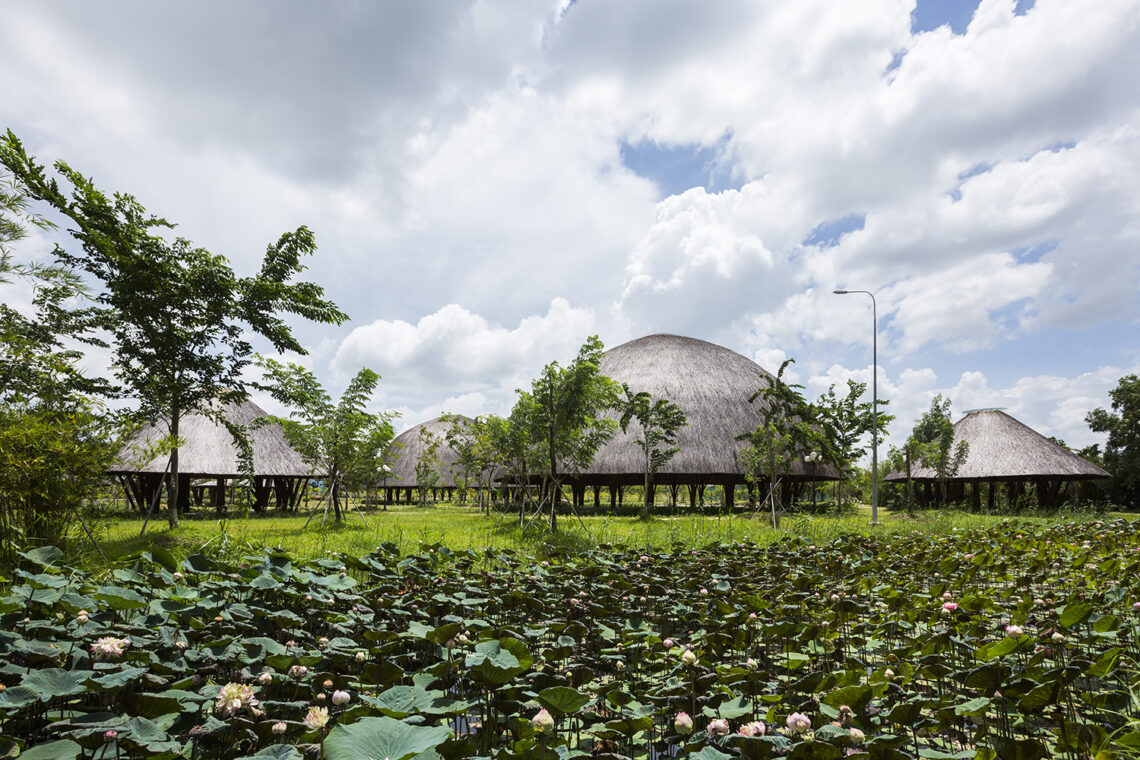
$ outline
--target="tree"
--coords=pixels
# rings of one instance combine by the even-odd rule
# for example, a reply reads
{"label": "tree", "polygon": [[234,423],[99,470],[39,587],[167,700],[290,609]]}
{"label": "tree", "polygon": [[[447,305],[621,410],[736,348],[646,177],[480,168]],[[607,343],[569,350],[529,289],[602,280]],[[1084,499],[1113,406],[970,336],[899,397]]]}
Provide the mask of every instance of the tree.
{"label": "tree", "polygon": [[33,199],[43,202],[75,224],[69,232],[80,245],[78,253],[56,246],[53,254],[60,265],[87,275],[101,285],[93,300],[99,305],[98,324],[112,336],[114,374],[138,401],[140,417],[167,420],[171,440],[168,518],[171,527],[178,524],[179,483],[178,440],[181,418],[192,413],[203,413],[229,426],[237,442],[244,439],[241,430],[227,424],[221,406],[248,398],[248,388],[242,372],[252,360],[251,334],[265,338],[279,352],[306,353],[280,314],[294,314],[317,322],[339,324],[348,317],[323,296],[322,288],[309,282],[289,283],[303,268],[300,258],[316,251],[313,235],[305,226],[283,235],[267,249],[260,271],[253,277],[237,278],[225,258],[196,247],[182,237],[169,242],[161,233],[174,227],[167,221],[149,214],[132,196],[116,193],[112,198],[99,191],[91,181],[59,160],[53,167],[71,188],[67,194],[26,151],[11,131],[0,142],[0,160]]}
{"label": "tree", "polygon": [[475,482],[477,488],[480,483],[480,475],[484,467],[481,455],[480,442],[480,431],[482,423],[478,417],[474,420],[458,414],[443,414],[440,419],[449,425],[444,437],[447,445],[457,456],[451,471],[459,490],[460,503],[465,503],[469,483]]}
{"label": "tree", "polygon": [[420,506],[427,506],[428,494],[438,484],[442,477],[440,469],[441,463],[437,451],[444,440],[425,426],[420,428],[419,435],[420,452],[415,463],[415,470],[420,499]]}
{"label": "tree", "polygon": [[529,394],[519,391],[521,401],[529,406],[530,441],[535,448],[543,474],[544,490],[551,498],[550,529],[556,530],[562,483],[566,474],[576,474],[591,463],[599,447],[611,438],[617,427],[617,421],[602,416],[604,412],[617,407],[620,390],[619,385],[598,371],[604,346],[597,336],[591,336],[580,349],[576,358],[565,369],[555,362],[546,365],[538,378],[534,380]]}
{"label": "tree", "polygon": [[675,444],[679,430],[687,424],[686,416],[678,405],[667,399],[655,399],[647,392],[633,393],[628,384],[621,384],[626,399],[622,408],[619,423],[623,432],[627,431],[631,421],[636,419],[642,430],[642,437],[634,440],[644,455],[644,501],[641,518],[648,519],[650,514],[653,477],[661,467],[668,463],[679,450]]}
{"label": "tree", "polygon": [[47,229],[53,225],[28,211],[26,194],[13,177],[0,176],[0,285],[20,278],[34,288],[30,314],[0,302],[0,561],[11,562],[14,552],[26,544],[60,544],[81,516],[78,510],[98,490],[114,454],[120,431],[119,417],[107,413],[100,400],[111,390],[104,380],[86,377],[77,367],[80,352],[65,347],[64,340],[96,342],[88,333],[89,308],[72,306],[74,300],[82,302],[85,292],[77,276],[62,266],[14,263],[11,245],[24,237],[28,224]]}
{"label": "tree", "polygon": [[513,493],[519,504],[520,527],[524,520],[529,491],[528,487],[530,476],[541,468],[541,457],[531,437],[532,425],[531,421],[535,404],[533,398],[528,394],[520,393],[510,415],[505,418],[490,414],[486,419],[484,426],[489,465],[487,472],[489,480],[491,472],[497,470],[501,472],[505,480],[515,485]]}
{"label": "tree", "polygon": [[1133,374],[1120,378],[1115,388],[1109,392],[1112,412],[1099,408],[1090,411],[1085,418],[1092,431],[1108,434],[1103,454],[1104,467],[1113,475],[1111,483],[1114,498],[1119,504],[1134,507],[1140,499],[1140,376]]}
{"label": "tree", "polygon": [[913,429],[908,450],[916,454],[923,467],[934,468],[939,483],[942,504],[947,501],[947,488],[949,480],[957,475],[960,468],[967,458],[969,446],[965,440],[954,446],[954,429],[950,417],[951,400],[939,394],[932,399],[930,408],[916,423]]}
{"label": "tree", "polygon": [[[815,419],[819,422],[830,445],[834,458],[833,462],[844,477],[848,477],[853,463],[866,454],[867,444],[863,442],[875,427],[875,416],[872,401],[863,399],[868,384],[847,379],[848,390],[846,396],[837,396],[834,384],[813,405]],[[887,427],[894,417],[880,412],[877,416],[877,425],[880,441],[887,433]],[[879,408],[888,405],[890,401],[878,400]]]}
{"label": "tree", "polygon": [[258,424],[280,424],[288,441],[314,470],[328,478],[335,519],[343,519],[340,499],[345,480],[363,471],[374,470],[378,450],[382,450],[392,439],[394,432],[391,421],[395,415],[386,412],[374,413],[365,410],[381,377],[373,371],[362,367],[335,404],[310,370],[291,363],[283,363],[259,356],[256,363],[264,370],[266,383],[263,387],[279,402],[290,408],[290,418],[262,417]]}
{"label": "tree", "polygon": [[782,363],[774,380],[759,389],[749,398],[750,404],[761,398],[766,408],[764,421],[754,430],[739,437],[749,443],[743,451],[746,480],[759,490],[764,478],[768,479],[771,495],[771,515],[774,528],[778,524],[777,511],[780,506],[780,497],[776,485],[782,476],[790,472],[795,459],[806,451],[821,451],[827,461],[834,461],[836,457],[826,436],[814,424],[814,412],[800,392],[802,386],[785,382],[783,378],[787,367],[795,361],[790,358]]}

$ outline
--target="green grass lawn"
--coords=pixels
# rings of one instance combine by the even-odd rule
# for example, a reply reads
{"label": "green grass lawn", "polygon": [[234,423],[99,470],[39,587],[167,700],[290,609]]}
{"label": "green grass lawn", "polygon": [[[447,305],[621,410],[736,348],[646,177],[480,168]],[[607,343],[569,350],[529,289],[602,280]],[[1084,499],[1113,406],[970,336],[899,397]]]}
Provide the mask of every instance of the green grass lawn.
{"label": "green grass lawn", "polygon": [[[330,518],[322,527],[320,513],[304,528],[308,513],[297,516],[249,516],[220,520],[208,513],[186,517],[177,529],[168,529],[164,519],[153,520],[140,537],[141,519],[119,515],[103,519],[98,526],[99,545],[111,562],[159,544],[182,556],[199,551],[237,556],[265,546],[283,548],[297,556],[316,557],[331,551],[367,553],[383,542],[395,543],[402,552],[414,551],[422,544],[441,544],[454,550],[494,548],[519,550],[542,557],[558,551],[578,552],[604,544],[619,544],[650,549],[673,546],[700,547],[719,541],[767,543],[800,535],[818,543],[851,533],[912,531],[939,533],[989,526],[1010,518],[941,511],[922,512],[913,517],[880,509],[881,526],[871,527],[869,506],[843,517],[784,516],[778,530],[772,530],[769,517],[745,514],[723,517],[705,515],[657,516],[648,521],[622,516],[560,516],[558,533],[552,536],[539,519],[522,531],[516,515],[483,515],[475,507],[448,505],[417,506],[397,505],[384,510],[350,511],[347,521],[337,524]],[[103,561],[86,540],[75,545],[84,564],[94,568]],[[1035,523],[1095,519],[1092,514],[1055,517],[1024,517],[1017,520]]]}

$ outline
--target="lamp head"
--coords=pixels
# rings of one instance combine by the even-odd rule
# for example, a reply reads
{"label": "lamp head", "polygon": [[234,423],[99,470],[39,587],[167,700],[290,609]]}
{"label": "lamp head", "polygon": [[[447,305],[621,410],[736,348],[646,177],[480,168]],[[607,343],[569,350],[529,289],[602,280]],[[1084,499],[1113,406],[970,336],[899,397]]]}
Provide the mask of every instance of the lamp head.
{"label": "lamp head", "polygon": [[842,295],[843,294],[848,294],[848,290],[834,290],[833,293]]}

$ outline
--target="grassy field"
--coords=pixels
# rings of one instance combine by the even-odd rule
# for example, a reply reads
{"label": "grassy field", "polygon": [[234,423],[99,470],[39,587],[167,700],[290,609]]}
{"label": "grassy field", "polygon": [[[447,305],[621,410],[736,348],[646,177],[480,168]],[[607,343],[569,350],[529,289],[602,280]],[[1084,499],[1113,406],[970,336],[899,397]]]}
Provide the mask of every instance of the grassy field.
{"label": "grassy field", "polygon": [[[158,544],[182,556],[199,551],[235,556],[266,546],[283,548],[298,556],[316,557],[331,551],[367,553],[386,541],[397,545],[402,552],[415,551],[421,544],[442,544],[454,550],[492,548],[517,549],[542,557],[560,551],[577,552],[604,544],[619,544],[650,549],[673,546],[700,547],[719,541],[738,541],[765,544],[799,535],[819,544],[849,533],[920,531],[928,534],[990,526],[1009,518],[954,512],[922,512],[913,517],[881,510],[879,527],[869,525],[870,509],[864,506],[848,517],[785,516],[778,530],[773,530],[768,518],[750,514],[725,517],[697,515],[659,516],[645,522],[635,517],[605,516],[560,516],[560,531],[552,536],[538,520],[522,531],[516,515],[483,515],[474,507],[443,505],[425,507],[398,505],[383,511],[350,512],[348,520],[337,525],[331,519],[322,526],[319,513],[305,529],[307,516],[252,516],[220,520],[213,516],[188,516],[177,529],[168,529],[164,520],[151,521],[145,534],[140,536],[141,520],[120,515],[103,519],[96,528],[100,546],[111,562]],[[1092,514],[1060,517],[1026,517],[1017,519],[1030,524],[1093,519]],[[83,563],[92,568],[103,562],[87,541],[77,545]]]}

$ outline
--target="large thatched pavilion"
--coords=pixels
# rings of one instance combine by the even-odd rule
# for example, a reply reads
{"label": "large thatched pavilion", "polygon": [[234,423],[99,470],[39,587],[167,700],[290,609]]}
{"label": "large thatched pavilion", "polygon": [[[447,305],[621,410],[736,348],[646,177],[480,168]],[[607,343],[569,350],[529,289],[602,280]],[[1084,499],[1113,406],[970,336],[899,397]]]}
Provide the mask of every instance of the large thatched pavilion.
{"label": "large thatched pavilion", "polygon": [[[456,452],[449,447],[446,441],[446,434],[453,424],[440,416],[409,428],[394,439],[385,457],[385,463],[390,469],[388,476],[380,485],[385,489],[387,501],[398,501],[401,494],[408,503],[413,502],[413,491],[418,491],[421,485],[416,470],[417,463],[425,456],[425,436],[435,436],[439,441],[432,466],[438,473],[438,480],[428,488],[436,494],[450,499],[458,485],[455,471],[458,458]],[[459,417],[468,423],[473,422],[469,417]]]}
{"label": "large thatched pavilion", "polygon": [[[686,413],[687,425],[678,433],[678,453],[654,477],[655,487],[668,488],[675,504],[680,486],[687,487],[689,504],[695,506],[708,485],[718,485],[724,488],[726,507],[734,504],[736,487],[745,484],[742,451],[746,444],[737,437],[755,429],[765,418],[766,409],[761,399],[749,404],[750,396],[775,378],[754,362],[732,350],[701,340],[675,335],[657,333],[606,350],[599,371],[619,383],[627,383],[634,392],[646,391],[656,398],[670,399]],[[586,490],[593,489],[596,503],[601,489],[608,488],[611,505],[620,500],[623,487],[643,484],[643,455],[635,441],[638,436],[637,424],[632,422],[627,433],[619,432],[598,451],[591,466],[572,482],[576,501],[582,505]],[[780,484],[785,504],[789,501],[794,487],[808,481],[837,479],[839,473],[830,465],[805,463],[801,457]]]}
{"label": "large thatched pavilion", "polygon": [[[184,416],[180,422],[180,436],[185,442],[179,449],[179,493],[180,509],[184,509],[208,495],[210,504],[220,510],[227,502],[227,486],[244,477],[239,462],[239,452],[230,433],[225,426],[203,414]],[[227,421],[247,428],[246,436],[252,444],[253,458],[255,510],[266,507],[272,495],[279,509],[295,509],[302,497],[309,478],[314,476],[313,470],[289,444],[279,426],[269,425],[250,427],[254,421],[268,414],[249,400],[223,408]],[[144,461],[145,452],[168,434],[166,424],[148,424],[130,436],[109,472],[123,484],[129,505],[141,511],[146,511],[167,476],[169,455],[159,455]],[[200,484],[202,480],[211,481],[208,485]]]}
{"label": "large thatched pavilion", "polygon": [[[980,409],[969,412],[954,425],[954,447],[964,440],[968,445],[967,457],[955,477],[948,481],[948,498],[952,501],[969,501],[978,509],[981,505],[983,488],[988,507],[993,509],[1000,484],[1004,484],[1008,501],[1012,506],[1032,486],[1041,507],[1056,507],[1063,501],[1065,492],[1081,481],[1109,478],[1109,473],[1050,440],[999,409]],[[940,486],[936,471],[912,463],[911,478],[917,485],[919,501],[933,501]],[[888,482],[906,482],[906,472],[891,472],[883,479]]]}

